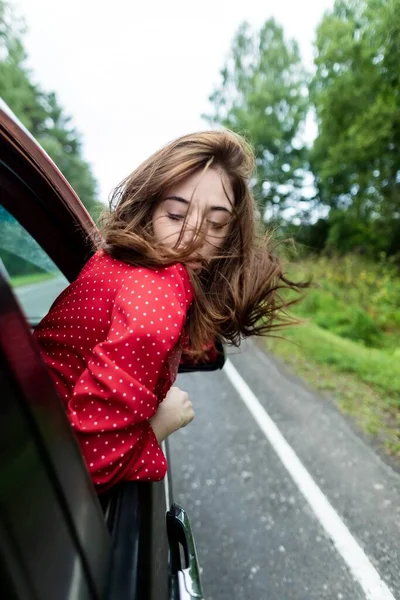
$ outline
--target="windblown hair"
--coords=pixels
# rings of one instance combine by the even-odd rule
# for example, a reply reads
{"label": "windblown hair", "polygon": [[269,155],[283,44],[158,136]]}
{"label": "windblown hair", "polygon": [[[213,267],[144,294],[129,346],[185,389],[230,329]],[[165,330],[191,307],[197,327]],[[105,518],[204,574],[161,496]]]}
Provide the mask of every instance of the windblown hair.
{"label": "windblown hair", "polygon": [[226,239],[215,257],[198,273],[188,268],[194,288],[194,300],[188,314],[186,329],[192,349],[200,354],[209,341],[218,337],[223,343],[238,346],[242,338],[254,335],[264,335],[291,321],[285,311],[290,302],[281,300],[280,291],[289,288],[297,291],[306,284],[294,284],[284,276],[282,263],[275,254],[272,236],[264,233],[261,221],[257,216],[257,207],[251,192],[250,183],[255,163],[252,149],[242,137],[229,130],[201,132],[180,137],[152,155],[117,187],[110,200],[110,213],[106,216],[102,229],[102,248],[112,256],[133,265],[154,268],[178,262],[187,263],[203,242],[202,234],[194,235],[192,241],[183,247],[168,248],[155,240],[152,228],[152,216],[158,204],[171,188],[189,176],[211,168],[218,168],[225,173],[233,192],[233,215]]}

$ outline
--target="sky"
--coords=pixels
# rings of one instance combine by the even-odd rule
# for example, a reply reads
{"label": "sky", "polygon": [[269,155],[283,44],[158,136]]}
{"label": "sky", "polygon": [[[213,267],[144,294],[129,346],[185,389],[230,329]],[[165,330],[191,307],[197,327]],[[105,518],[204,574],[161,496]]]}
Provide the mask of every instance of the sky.
{"label": "sky", "polygon": [[[240,23],[245,20],[257,29],[272,16],[283,26],[287,37],[298,41],[305,65],[311,69],[316,26],[326,10],[332,8],[333,0],[280,0],[276,2],[257,0],[203,0],[196,2],[189,0],[107,0],[12,0],[17,13],[25,19],[28,30],[24,41],[35,80],[47,91],[55,91],[61,104],[73,118],[73,123],[83,136],[84,157],[91,165],[99,186],[99,197],[105,203],[113,188],[150,154],[177,136],[207,128],[207,124],[200,116],[210,111],[209,96],[220,80],[220,71],[226,61],[233,38]],[[313,127],[310,122],[307,135],[312,135]]]}

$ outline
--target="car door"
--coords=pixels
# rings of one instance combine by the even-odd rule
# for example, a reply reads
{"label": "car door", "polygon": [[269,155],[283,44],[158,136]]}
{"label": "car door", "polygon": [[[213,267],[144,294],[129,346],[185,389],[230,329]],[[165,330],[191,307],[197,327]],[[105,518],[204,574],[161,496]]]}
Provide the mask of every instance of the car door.
{"label": "car door", "polygon": [[[63,410],[29,331],[47,312],[56,296],[74,279],[94,250],[93,240],[98,233],[90,217],[62,175],[30,135],[3,104],[0,108],[0,211],[1,355],[1,374],[4,392],[1,399],[2,425],[9,434],[9,422],[19,423],[19,444],[13,445],[13,436],[4,435],[2,439],[2,465],[6,482],[10,477],[10,463],[28,444],[31,456],[36,456],[35,472],[41,473],[41,486],[26,480],[17,471],[17,489],[3,486],[0,501],[0,523],[6,523],[5,546],[1,547],[0,573],[8,580],[10,597],[23,598],[32,596],[16,595],[18,573],[25,572],[26,588],[36,598],[119,598],[159,600],[192,596],[192,592],[200,590],[197,561],[189,523],[183,509],[172,505],[170,481],[148,484],[126,484],[118,486],[102,500],[103,514]],[[36,509],[29,516],[13,499],[15,491]],[[168,541],[165,514],[169,506],[168,527]],[[72,584],[76,588],[73,596],[68,595]]]}

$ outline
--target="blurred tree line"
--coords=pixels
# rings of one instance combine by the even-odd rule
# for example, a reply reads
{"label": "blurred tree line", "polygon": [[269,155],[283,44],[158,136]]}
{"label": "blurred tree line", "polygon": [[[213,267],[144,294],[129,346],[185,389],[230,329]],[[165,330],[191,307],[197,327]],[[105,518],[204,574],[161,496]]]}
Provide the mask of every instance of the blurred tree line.
{"label": "blurred tree line", "polygon": [[[326,13],[317,29],[315,45],[315,69],[312,75],[303,67],[297,43],[286,39],[282,28],[271,18],[257,31],[253,31],[246,22],[241,25],[233,41],[229,57],[221,72],[221,82],[210,97],[213,113],[206,116],[209,122],[226,126],[245,135],[255,145],[257,168],[253,183],[255,194],[267,222],[277,227],[285,236],[291,234],[307,249],[332,253],[358,251],[372,258],[382,254],[400,259],[400,68],[400,0],[336,0],[332,10]],[[81,138],[53,92],[45,92],[35,83],[27,65],[23,42],[24,24],[15,17],[9,4],[4,0],[0,0],[0,95],[46,150],[74,188],[91,214],[96,218],[102,206],[97,200],[96,183],[89,166],[82,157]],[[312,143],[305,143],[304,130],[312,114],[317,124],[317,134]]]}
{"label": "blurred tree line", "polygon": [[[296,42],[285,38],[283,30],[273,19],[266,21],[259,31],[252,31],[247,22],[241,25],[233,41],[229,57],[221,73],[221,82],[210,97],[213,113],[205,116],[210,123],[226,126],[244,135],[254,144],[257,160],[257,172],[253,183],[257,199],[268,223],[273,223],[284,235],[291,234],[307,249],[318,252],[335,253],[359,252],[371,258],[384,255],[400,260],[400,0],[336,0],[332,10],[325,14],[317,29],[315,47],[315,70],[311,76],[303,67]],[[317,123],[317,134],[312,144],[305,143],[304,130],[311,113]]]}
{"label": "blurred tree line", "polygon": [[97,199],[96,181],[87,162],[83,159],[81,137],[71,123],[71,117],[66,114],[60,105],[54,92],[45,92],[34,81],[31,73],[26,64],[27,56],[23,45],[24,23],[14,15],[12,6],[4,0],[0,0],[0,96],[48,153],[74,189],[93,218],[97,218],[103,206]]}

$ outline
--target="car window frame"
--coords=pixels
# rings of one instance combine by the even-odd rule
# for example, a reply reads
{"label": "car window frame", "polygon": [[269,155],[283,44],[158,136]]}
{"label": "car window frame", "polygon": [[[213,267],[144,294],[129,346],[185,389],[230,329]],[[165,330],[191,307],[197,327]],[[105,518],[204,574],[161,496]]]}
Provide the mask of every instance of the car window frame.
{"label": "car window frame", "polygon": [[[85,263],[96,250],[96,243],[101,238],[98,230],[88,212],[62,174],[33,137],[20,127],[16,121],[0,107],[0,189],[3,205],[37,241],[69,281],[75,279]],[[35,219],[30,219],[26,212],[27,203],[32,209]],[[50,231],[54,232],[52,236],[48,236]]]}

